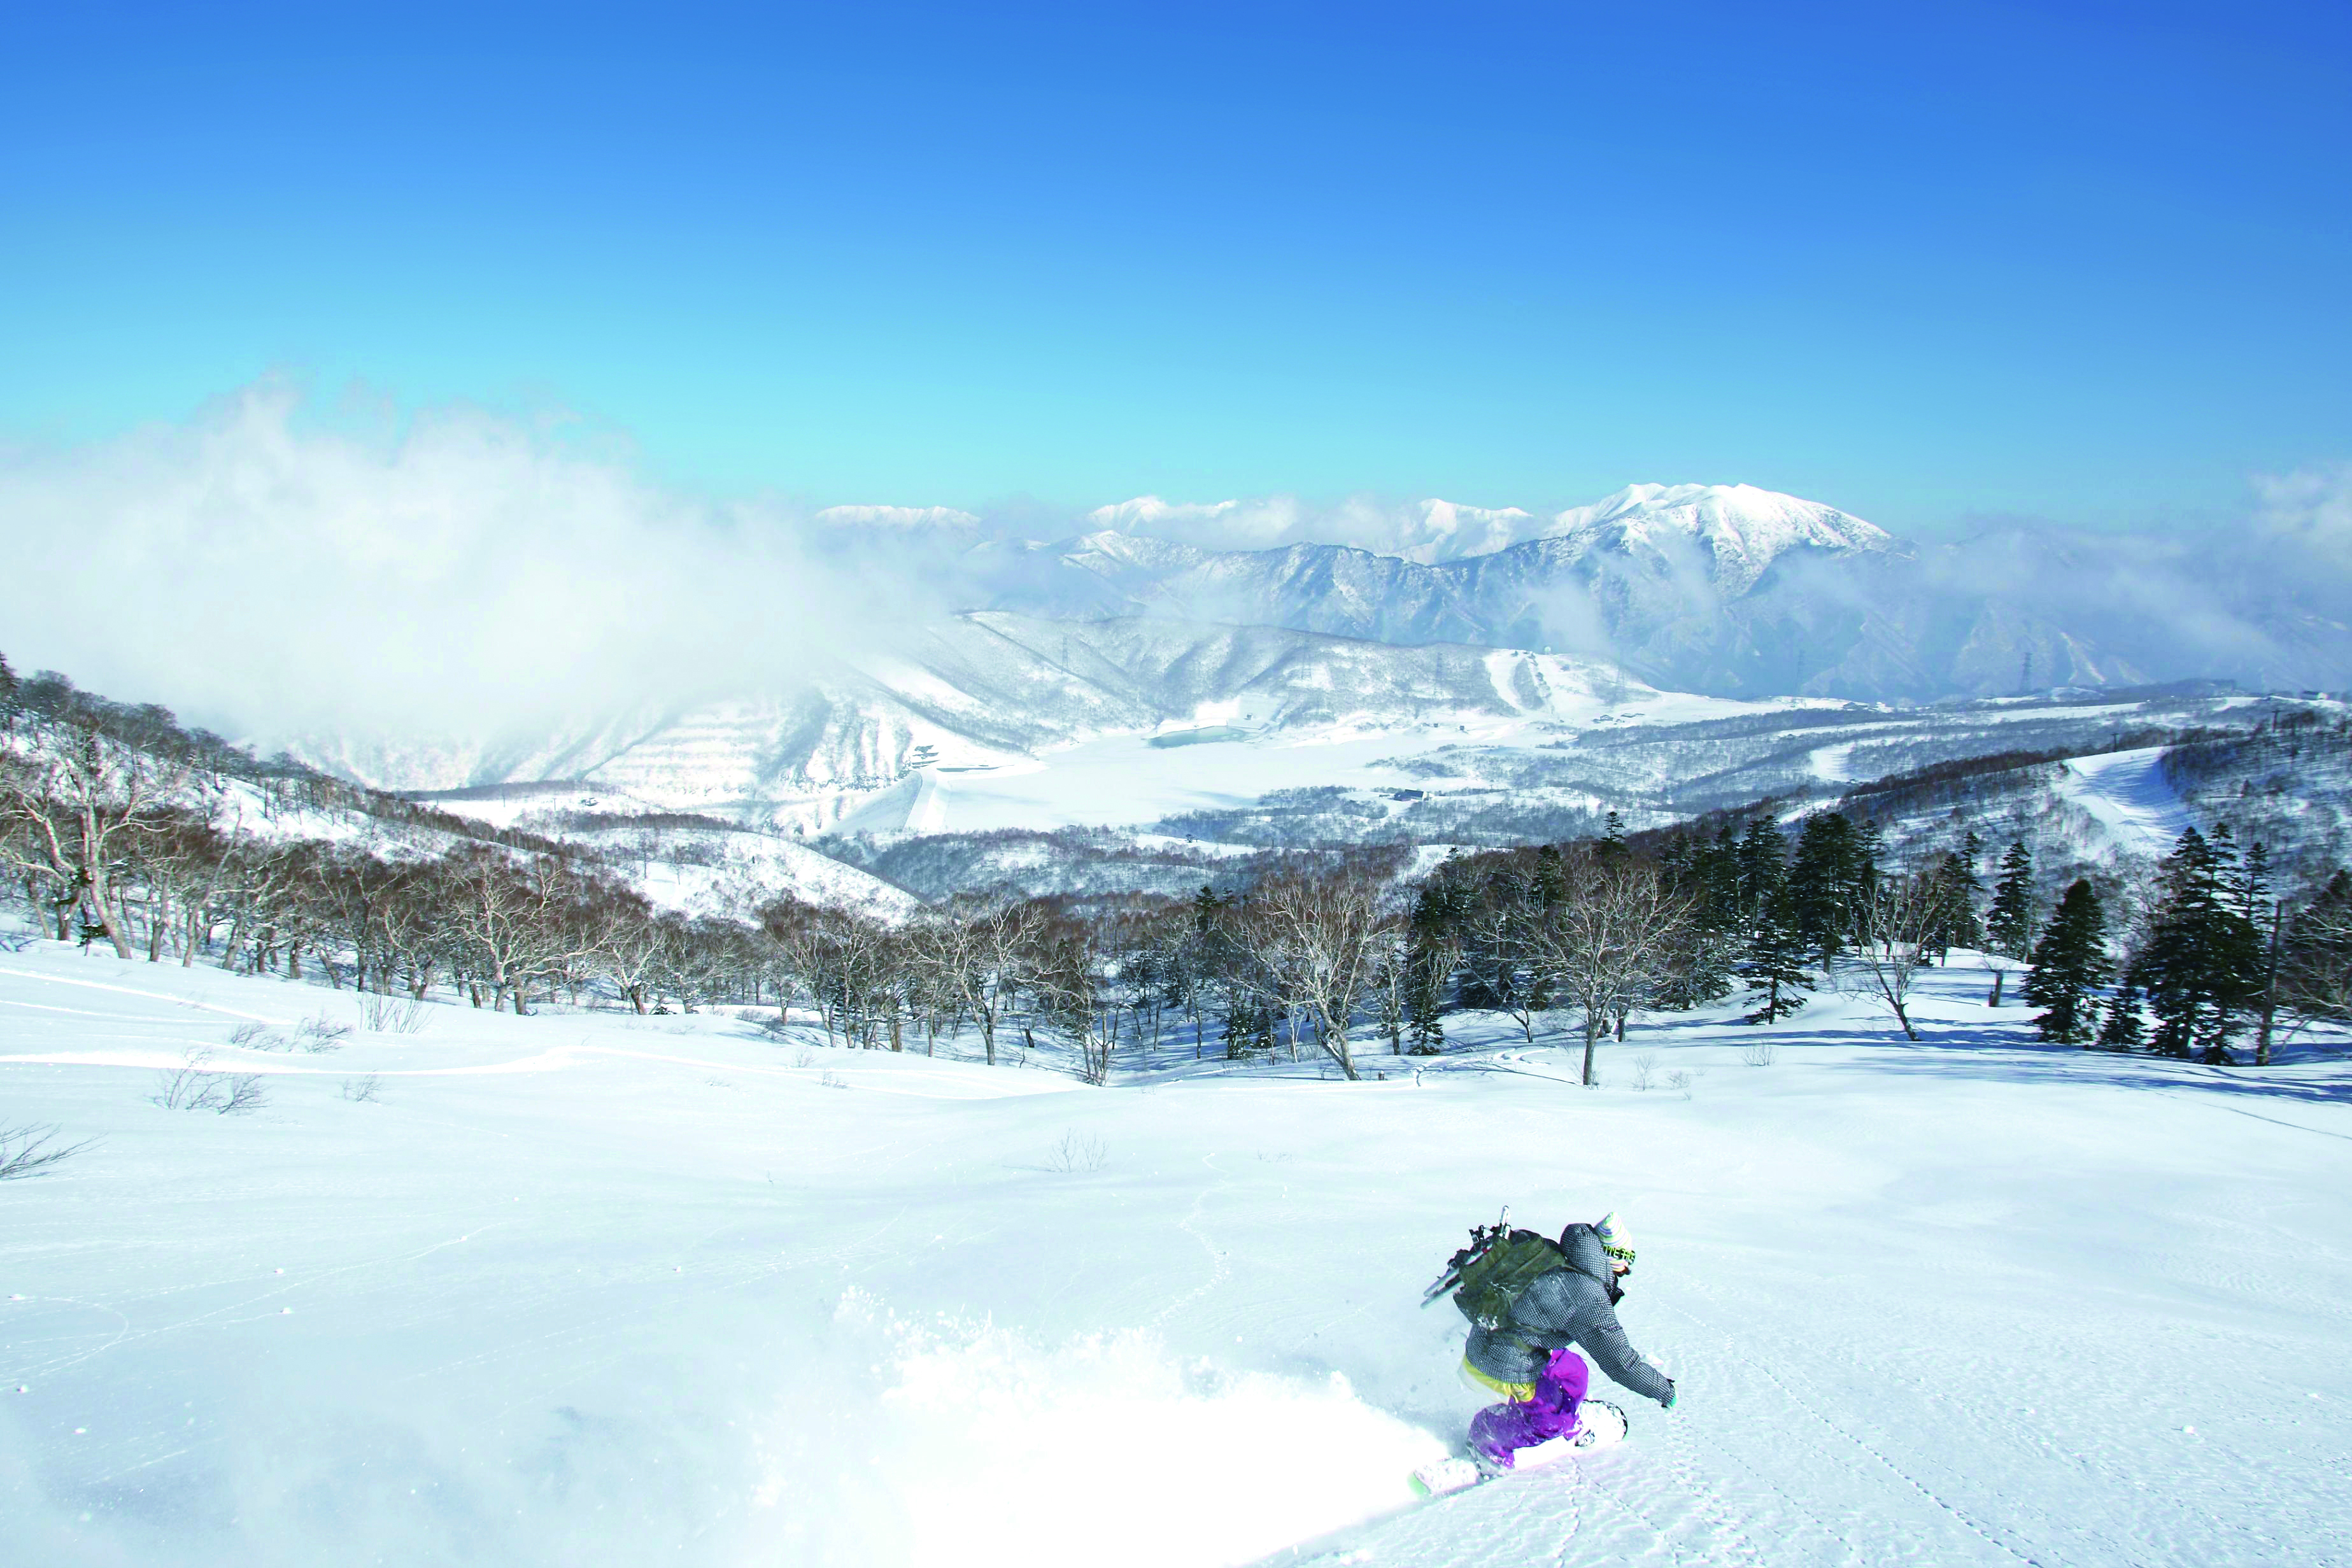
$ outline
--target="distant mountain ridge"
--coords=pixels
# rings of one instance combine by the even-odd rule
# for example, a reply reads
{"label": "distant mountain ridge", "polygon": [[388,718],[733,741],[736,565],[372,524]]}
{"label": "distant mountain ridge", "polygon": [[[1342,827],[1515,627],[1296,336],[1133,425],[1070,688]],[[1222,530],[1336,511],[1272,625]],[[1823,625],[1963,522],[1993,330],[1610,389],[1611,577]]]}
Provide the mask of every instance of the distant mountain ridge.
{"label": "distant mountain ridge", "polygon": [[1423,503],[1423,519],[1459,548],[1449,559],[1424,560],[1347,544],[1294,543],[1264,549],[1213,549],[1139,530],[1202,513],[1141,500],[1093,514],[1117,523],[1039,551],[1020,571],[983,577],[986,605],[1066,618],[1138,614],[1288,628],[1407,645],[1449,642],[1612,658],[1658,688],[1746,698],[1789,695],[1903,701],[2210,675],[2287,686],[2338,683],[2352,665],[2352,630],[2322,607],[2294,604],[2294,584],[2246,582],[2231,602],[2228,567],[2172,572],[2216,598],[2168,617],[2154,589],[2133,579],[2154,562],[2123,542],[2011,532],[1922,549],[1836,507],[1748,486],[1643,484],[1546,519],[1521,512],[1478,512],[1478,537],[1465,542],[1450,503]]}
{"label": "distant mountain ridge", "polygon": [[1352,727],[1381,733],[1423,723],[1539,719],[1658,695],[1604,663],[1453,643],[1402,645],[1285,629],[1137,617],[1073,622],[984,611],[915,630],[891,653],[830,659],[777,690],[722,693],[497,737],[381,738],[335,733],[302,738],[289,748],[306,762],[382,787],[437,791],[525,779],[590,780],[665,806],[824,828],[864,794],[896,784],[919,768],[989,768],[1023,762],[1092,737],[1201,724],[1268,732]]}
{"label": "distant mountain ridge", "polygon": [[1716,699],[1805,698],[1904,703],[2220,675],[2270,688],[2342,686],[2352,669],[2352,629],[2327,601],[2329,577],[2284,581],[2256,549],[2208,559],[2189,543],[2005,532],[1923,549],[1835,507],[1747,486],[1641,485],[1551,517],[1434,503],[1368,520],[1423,560],[1351,545],[1297,541],[1265,549],[1220,549],[1143,530],[1209,520],[1255,538],[1304,526],[1296,514],[1257,518],[1139,501],[1093,515],[1107,526],[1060,542],[968,538],[968,521],[911,507],[854,524],[954,538],[947,554],[921,558],[970,607],[959,614],[909,615],[877,651],[840,649],[787,670],[711,677],[708,689],[620,692],[598,710],[491,737],[314,735],[292,745],[296,755],[345,776],[388,787],[433,789],[536,779],[586,779],[670,806],[821,830],[920,770],[1018,767],[1099,737],[1241,721],[1258,733],[1339,727],[1363,733],[1546,716],[1549,691],[1685,693]]}

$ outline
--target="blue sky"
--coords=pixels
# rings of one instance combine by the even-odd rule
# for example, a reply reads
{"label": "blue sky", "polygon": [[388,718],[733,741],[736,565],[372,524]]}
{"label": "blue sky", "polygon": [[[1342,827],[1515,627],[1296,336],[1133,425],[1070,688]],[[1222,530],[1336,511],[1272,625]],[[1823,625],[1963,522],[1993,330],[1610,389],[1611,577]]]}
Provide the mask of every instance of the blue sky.
{"label": "blue sky", "polygon": [[457,402],[577,415],[580,439],[628,444],[657,481],[698,492],[903,504],[1087,506],[1132,495],[1441,495],[1478,505],[1568,505],[1633,480],[1742,480],[1827,500],[1905,532],[2005,513],[2105,528],[2209,518],[2246,506],[2248,477],[2352,458],[2352,13],[2342,5],[1258,5],[1241,6],[695,7],[13,7],[0,38],[0,437],[43,445],[175,421],[271,372],[303,376],[328,418],[355,386],[403,411]]}

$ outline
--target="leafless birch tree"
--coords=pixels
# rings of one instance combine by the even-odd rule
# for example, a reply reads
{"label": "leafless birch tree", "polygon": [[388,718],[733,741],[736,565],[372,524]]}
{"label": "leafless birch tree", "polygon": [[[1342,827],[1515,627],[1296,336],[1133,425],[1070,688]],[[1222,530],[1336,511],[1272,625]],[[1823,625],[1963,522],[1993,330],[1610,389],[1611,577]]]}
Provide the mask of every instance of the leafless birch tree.
{"label": "leafless birch tree", "polygon": [[1851,940],[1846,957],[1865,977],[1873,1000],[1891,1012],[1909,1040],[1920,1038],[1908,1015],[1908,1000],[1916,976],[1937,944],[1952,891],[1948,882],[1927,872],[1904,875],[1883,875],[1853,909]]}
{"label": "leafless birch tree", "polygon": [[1603,861],[1584,853],[1570,858],[1565,865],[1566,896],[1537,925],[1533,944],[1539,960],[1553,977],[1557,996],[1578,1009],[1583,1034],[1581,1081],[1588,1087],[1595,1082],[1597,1044],[1614,1021],[1643,1008],[1669,969],[1693,915],[1688,898],[1673,891],[1651,864],[1618,858]]}

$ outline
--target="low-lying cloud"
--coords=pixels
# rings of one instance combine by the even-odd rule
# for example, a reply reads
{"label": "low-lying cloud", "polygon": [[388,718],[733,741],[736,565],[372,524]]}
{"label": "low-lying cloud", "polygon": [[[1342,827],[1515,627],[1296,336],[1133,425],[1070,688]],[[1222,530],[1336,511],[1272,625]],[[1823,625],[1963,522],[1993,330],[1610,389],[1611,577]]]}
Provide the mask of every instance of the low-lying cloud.
{"label": "low-lying cloud", "polygon": [[0,528],[11,563],[0,644],[20,669],[51,665],[108,695],[171,703],[191,718],[269,737],[315,725],[475,732],[635,697],[789,681],[828,655],[923,614],[931,570],[888,570],[905,530],[844,528],[869,518],[812,519],[780,503],[705,503],[650,484],[622,461],[573,450],[522,422],[465,409],[427,412],[396,437],[379,439],[311,426],[293,388],[268,383],[226,400],[192,422],[68,449],[23,450],[0,459]]}
{"label": "low-lying cloud", "polygon": [[[242,391],[188,422],[89,444],[0,450],[0,647],[22,671],[52,666],[109,696],[173,705],[185,718],[268,745],[299,734],[477,738],[719,696],[790,693],[837,659],[908,647],[930,617],[990,605],[1083,618],[1133,611],[1126,591],[1037,545],[1107,528],[1219,550],[1331,542],[1440,565],[1538,537],[1583,515],[1360,497],[1324,505],[1285,497],[1192,504],[1148,497],[1066,516],[914,506],[836,506],[814,512],[778,499],[701,499],[650,481],[626,460],[567,444],[530,423],[465,407],[425,412],[397,434],[355,433],[310,417],[298,388],[276,381]],[[2352,463],[2257,479],[2245,522],[2210,534],[2086,535],[2027,524],[1923,548],[1902,580],[1828,574],[1816,597],[1885,615],[1895,589],[1922,651],[1970,636],[1971,604],[2026,618],[1979,659],[1885,678],[1906,690],[2008,681],[2021,645],[2042,646],[2045,678],[2217,674],[2268,685],[2344,684],[2352,587]],[[1563,578],[1485,635],[1623,657],[1590,592]],[[1675,565],[1676,639],[1700,638],[1719,598],[1698,556]]]}

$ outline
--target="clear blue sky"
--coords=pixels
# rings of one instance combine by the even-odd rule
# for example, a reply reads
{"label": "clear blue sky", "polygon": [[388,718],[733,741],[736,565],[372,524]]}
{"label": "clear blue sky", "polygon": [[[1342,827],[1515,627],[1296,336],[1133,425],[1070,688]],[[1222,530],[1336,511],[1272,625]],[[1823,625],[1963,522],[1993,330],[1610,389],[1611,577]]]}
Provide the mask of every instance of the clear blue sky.
{"label": "clear blue sky", "polygon": [[818,502],[1091,504],[1135,494],[1442,495],[1472,503],[1567,504],[1632,480],[1743,480],[1817,497],[1904,530],[2000,510],[2107,526],[2226,511],[2255,473],[2352,455],[2352,5],[2236,4],[1207,5],[1160,6],[199,6],[15,5],[0,26],[0,436],[73,439],[172,419],[271,370],[294,370],[330,395],[357,381],[404,405],[566,406],[634,442],[652,474],[702,491],[776,491]]}

